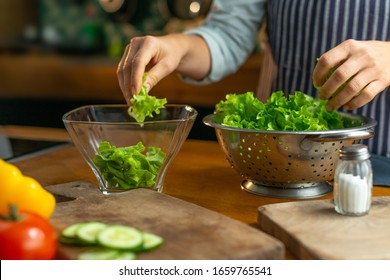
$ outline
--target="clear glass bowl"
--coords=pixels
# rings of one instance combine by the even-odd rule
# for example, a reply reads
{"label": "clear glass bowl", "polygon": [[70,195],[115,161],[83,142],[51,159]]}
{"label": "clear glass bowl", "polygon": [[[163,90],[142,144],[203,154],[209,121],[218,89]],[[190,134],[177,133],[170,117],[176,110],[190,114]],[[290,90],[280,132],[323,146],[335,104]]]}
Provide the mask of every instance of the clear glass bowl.
{"label": "clear glass bowl", "polygon": [[143,123],[137,123],[128,113],[128,105],[90,105],[77,108],[64,114],[63,119],[64,124],[75,146],[91,168],[99,183],[99,188],[103,194],[126,191],[133,188],[123,188],[118,184],[109,183],[93,160],[98,153],[99,145],[105,141],[109,142],[111,146],[120,147],[127,147],[137,145],[140,141],[145,147],[147,152],[150,147],[156,147],[161,149],[165,154],[165,158],[159,170],[154,185],[144,185],[136,187],[150,188],[161,192],[163,188],[163,183],[166,172],[171,162],[174,158],[187,138],[190,131],[197,116],[197,112],[193,107],[186,105],[169,105],[153,118],[147,118]]}

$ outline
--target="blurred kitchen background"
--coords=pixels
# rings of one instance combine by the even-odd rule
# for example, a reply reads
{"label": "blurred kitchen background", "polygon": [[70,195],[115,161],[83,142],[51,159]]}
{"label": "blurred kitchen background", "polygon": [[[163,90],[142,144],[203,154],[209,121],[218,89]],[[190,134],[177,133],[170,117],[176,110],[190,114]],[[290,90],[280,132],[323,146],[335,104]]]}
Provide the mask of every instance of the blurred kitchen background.
{"label": "blurred kitchen background", "polygon": [[[159,35],[180,31],[202,24],[212,4],[212,0],[43,0],[0,0],[0,125],[21,125],[63,128],[62,115],[69,110],[84,104],[125,103],[117,81],[116,68],[126,45],[132,37],[148,34]],[[241,93],[249,91],[255,91],[261,59],[261,49],[259,46],[239,72],[226,78],[222,81],[213,85],[197,86],[186,84],[180,80],[176,74],[172,74],[158,84],[150,93],[159,97],[166,97],[169,103],[192,104],[199,112],[198,119],[189,137],[197,139],[215,140],[214,131],[202,124],[202,117],[212,112],[216,103],[223,99],[227,93]]]}

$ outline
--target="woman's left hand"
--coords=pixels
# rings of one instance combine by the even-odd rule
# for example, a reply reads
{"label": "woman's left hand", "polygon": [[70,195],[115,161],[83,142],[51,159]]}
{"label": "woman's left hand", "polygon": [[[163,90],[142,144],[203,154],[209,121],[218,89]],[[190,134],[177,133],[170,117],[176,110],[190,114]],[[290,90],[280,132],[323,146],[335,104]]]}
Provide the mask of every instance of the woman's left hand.
{"label": "woman's left hand", "polygon": [[[349,39],[325,53],[321,56],[313,72],[313,80],[314,84],[319,90],[319,97],[322,99],[329,99],[327,106],[327,110],[334,110],[343,106],[350,110],[358,108],[368,103],[377,95],[390,85],[390,42],[384,41],[360,41]],[[329,73],[332,73],[329,78]]]}

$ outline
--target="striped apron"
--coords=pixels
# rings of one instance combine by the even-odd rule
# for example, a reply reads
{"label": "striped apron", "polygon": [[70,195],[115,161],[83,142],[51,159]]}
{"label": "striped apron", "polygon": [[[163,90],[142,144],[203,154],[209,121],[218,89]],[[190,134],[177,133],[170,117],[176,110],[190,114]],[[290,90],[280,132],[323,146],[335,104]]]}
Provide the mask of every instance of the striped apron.
{"label": "striped apron", "polygon": [[[301,91],[311,95],[317,97],[317,92],[313,86],[312,73],[317,59],[323,53],[339,44],[346,39],[390,41],[390,0],[269,0],[267,19],[267,35],[266,53],[263,63],[263,70],[260,75],[259,86],[257,94],[263,101],[271,91],[282,90],[286,93],[292,93],[296,91]],[[390,157],[390,90],[388,87],[384,92],[378,95],[373,101],[359,109],[352,111],[352,113],[377,119],[378,124],[375,131],[375,137],[363,142],[369,146],[371,153]]]}

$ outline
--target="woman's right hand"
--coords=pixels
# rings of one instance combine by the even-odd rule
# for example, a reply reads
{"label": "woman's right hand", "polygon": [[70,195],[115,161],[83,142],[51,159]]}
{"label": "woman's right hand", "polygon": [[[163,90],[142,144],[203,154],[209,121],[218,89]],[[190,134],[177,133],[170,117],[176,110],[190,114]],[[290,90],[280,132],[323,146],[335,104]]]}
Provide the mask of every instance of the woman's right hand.
{"label": "woman's right hand", "polygon": [[[204,50],[208,55],[208,50],[204,41],[199,36],[180,34],[171,34],[163,36],[157,37],[152,36],[134,37],[126,47],[124,54],[118,66],[117,73],[119,84],[126,101],[129,102],[131,96],[139,92],[143,84],[148,87],[148,91],[158,83],[162,79],[171,73],[176,70],[180,73],[196,79],[204,77],[208,72],[211,62],[203,61],[203,68],[199,67],[201,62],[204,55]],[[143,73],[148,72],[144,82],[142,81]]]}

